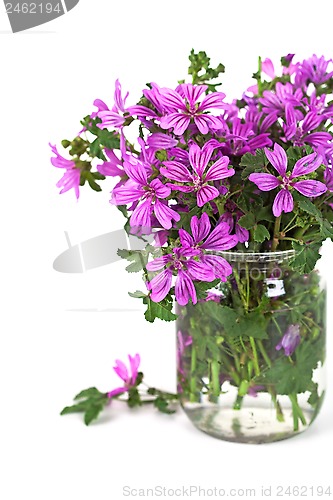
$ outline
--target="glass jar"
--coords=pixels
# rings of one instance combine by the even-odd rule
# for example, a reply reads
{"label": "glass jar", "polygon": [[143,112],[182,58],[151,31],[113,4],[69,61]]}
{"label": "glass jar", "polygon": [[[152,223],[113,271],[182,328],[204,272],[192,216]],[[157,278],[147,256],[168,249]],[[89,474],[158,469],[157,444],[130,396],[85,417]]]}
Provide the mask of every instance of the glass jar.
{"label": "glass jar", "polygon": [[262,253],[229,252],[218,253],[231,264],[233,271],[226,282],[219,283],[194,305],[178,306],[177,334],[178,388],[183,409],[197,428],[211,435],[224,440],[246,443],[264,443],[286,439],[307,429],[319,412],[324,396],[324,375],[326,320],[326,291],[322,274],[318,268],[305,275],[295,270],[295,251]]}

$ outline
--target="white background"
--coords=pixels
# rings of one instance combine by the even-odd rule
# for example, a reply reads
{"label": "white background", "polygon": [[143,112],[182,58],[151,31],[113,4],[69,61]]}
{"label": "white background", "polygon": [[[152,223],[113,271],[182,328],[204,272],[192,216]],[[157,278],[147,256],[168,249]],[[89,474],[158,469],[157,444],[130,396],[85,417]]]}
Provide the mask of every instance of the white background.
{"label": "white background", "polygon": [[[0,279],[2,291],[0,369],[0,433],[1,467],[0,496],[3,500],[121,499],[123,486],[140,487],[195,485],[224,488],[247,488],[265,485],[333,485],[331,471],[331,450],[333,443],[332,385],[330,386],[322,413],[313,427],[304,434],[291,440],[264,446],[240,445],[223,442],[196,431],[182,413],[169,417],[147,410],[130,411],[113,406],[96,425],[86,428],[78,416],[60,417],[59,412],[82,389],[94,385],[106,391],[118,383],[112,369],[114,359],[140,352],[147,383],[171,390],[175,389],[175,353],[173,325],[162,323],[146,324],[139,303],[127,297],[127,291],[140,287],[140,279],[125,274],[123,262],[79,275],[57,274],[51,266],[55,257],[66,249],[64,231],[68,231],[73,244],[121,227],[123,221],[117,210],[109,205],[109,186],[100,194],[84,189],[78,204],[73,192],[60,196],[55,185],[61,173],[50,165],[48,142],[59,143],[62,138],[73,138],[80,128],[79,119],[92,111],[92,101],[98,97],[112,104],[114,81],[119,76],[124,88],[131,91],[129,103],[134,105],[147,81],[173,87],[187,73],[189,49],[206,50],[215,64],[223,62],[227,68],[223,89],[231,100],[252,83],[251,76],[256,69],[258,54],[278,61],[281,55],[295,52],[298,60],[314,54],[332,57],[332,2],[319,1],[314,3],[294,1],[264,2],[169,0],[165,2],[139,1],[81,0],[78,6],[66,15],[51,23],[24,33],[12,34],[3,7],[0,13],[1,82],[0,87],[1,131],[1,270]],[[329,338],[329,361],[332,365],[332,342]],[[126,313],[116,311],[125,307],[138,310]],[[323,450],[328,450],[329,458],[323,459]],[[333,322],[330,316],[328,336]]]}

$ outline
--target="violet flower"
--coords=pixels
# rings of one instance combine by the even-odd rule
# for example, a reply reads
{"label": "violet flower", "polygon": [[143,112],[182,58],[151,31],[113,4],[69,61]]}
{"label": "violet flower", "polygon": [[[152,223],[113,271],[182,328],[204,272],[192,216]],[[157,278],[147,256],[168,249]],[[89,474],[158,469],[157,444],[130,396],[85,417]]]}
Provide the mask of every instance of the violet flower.
{"label": "violet flower", "polygon": [[311,82],[317,85],[324,83],[333,76],[333,71],[327,72],[328,67],[333,60],[325,60],[324,56],[319,58],[314,54],[313,56],[299,64],[297,68],[295,80],[295,85],[298,87],[303,87]]}
{"label": "violet flower", "polygon": [[300,118],[299,115],[299,110],[295,110],[293,106],[286,104],[286,123],[282,125],[286,139],[292,141],[294,146],[303,147],[306,143],[313,147],[325,146],[330,139],[331,141],[331,134],[323,131],[313,132],[322,122],[326,120],[326,116],[323,114],[319,115],[316,111],[309,111],[304,118],[303,114]]}
{"label": "violet flower", "polygon": [[148,180],[148,175],[147,171],[150,167],[145,168],[145,164],[135,157],[127,157],[124,163],[124,170],[130,179],[124,184],[115,188],[112,193],[111,203],[118,205],[122,205],[137,202],[130,219],[130,226],[150,232],[152,225],[152,215],[154,214],[161,225],[164,229],[170,229],[172,226],[172,220],[179,221],[181,216],[168,206],[167,202],[161,201],[168,197],[171,193],[171,189],[157,178],[153,180]]}
{"label": "violet flower", "polygon": [[194,259],[193,255],[189,256],[187,251],[185,256],[183,248],[174,248],[172,253],[155,259],[147,264],[146,268],[150,271],[158,271],[162,269],[164,270],[157,275],[146,285],[151,292],[150,298],[155,302],[159,302],[165,298],[171,289],[172,283],[172,277],[175,272],[177,275],[175,285],[175,297],[179,305],[186,305],[191,298],[193,304],[197,304],[197,298],[193,280],[198,280],[207,282],[211,282],[216,278],[211,268],[207,265]]}
{"label": "violet flower", "polygon": [[272,166],[277,170],[279,177],[273,175],[268,173],[253,173],[249,175],[249,180],[255,183],[261,191],[270,191],[278,187],[281,188],[275,198],[273,205],[273,213],[275,217],[279,217],[282,212],[288,213],[292,211],[294,206],[293,198],[290,190],[295,189],[303,195],[310,198],[319,196],[327,191],[327,187],[321,182],[313,179],[296,181],[293,179],[305,175],[315,171],[322,164],[322,156],[313,153],[302,158],[297,161],[291,173],[287,172],[287,167],[288,159],[285,151],[279,144],[274,144],[274,151],[270,151],[265,147],[265,154]]}
{"label": "violet flower", "polygon": [[287,329],[285,333],[280,341],[276,346],[276,350],[280,350],[283,349],[285,356],[291,356],[294,352],[299,344],[301,339],[300,332],[300,328],[299,324],[291,324]]}
{"label": "violet flower", "polygon": [[218,120],[213,116],[208,115],[204,113],[212,108],[223,108],[223,101],[225,94],[221,92],[213,92],[207,95],[201,100],[202,94],[209,88],[205,85],[180,84],[176,91],[165,88],[159,89],[161,101],[164,106],[168,110],[166,115],[161,117],[160,122],[161,129],[169,129],[173,128],[174,134],[181,136],[189,126],[192,119],[202,134],[207,134],[212,127],[219,126]]}
{"label": "violet flower", "polygon": [[155,113],[150,109],[144,106],[137,105],[137,106],[126,107],[126,101],[129,94],[128,91],[124,98],[122,95],[122,90],[121,85],[118,78],[115,83],[114,101],[114,105],[112,110],[106,109],[101,109],[96,115],[103,121],[96,126],[101,129],[108,128],[108,127],[121,129],[124,125],[126,119],[126,115],[131,116],[136,115],[140,118],[141,116],[146,117],[157,117],[156,113]]}
{"label": "violet flower", "polygon": [[62,188],[60,194],[64,193],[71,189],[74,189],[77,199],[79,198],[79,194],[80,178],[81,175],[80,168],[77,167],[74,161],[66,159],[59,154],[56,146],[50,145],[52,152],[57,156],[51,158],[51,162],[54,167],[65,169],[66,171],[63,176],[56,185],[58,188]]}
{"label": "violet flower", "polygon": [[191,297],[193,304],[197,303],[197,299],[193,280],[210,282],[217,278],[225,281],[232,272],[230,264],[222,257],[207,252],[216,252],[230,249],[238,243],[237,236],[229,234],[229,226],[222,222],[210,233],[211,227],[208,215],[204,213],[199,220],[196,216],[191,218],[191,228],[192,236],[186,231],[180,228],[179,233],[182,248],[173,248],[173,253],[155,259],[146,266],[147,270],[154,271],[164,270],[153,278],[148,284],[148,288],[152,291],[151,299],[156,302],[164,299],[171,289],[173,273],[177,273],[175,288],[176,301],[181,305],[186,305]]}
{"label": "violet flower", "polygon": [[120,360],[115,361],[116,365],[113,369],[118,376],[124,381],[124,386],[116,388],[111,391],[107,394],[109,398],[113,397],[126,392],[134,386],[135,386],[138,374],[138,370],[140,363],[140,357],[138,353],[133,357],[128,355],[130,367],[129,370],[124,363]]}
{"label": "violet flower", "polygon": [[122,162],[115,154],[113,150],[108,149],[104,149],[104,152],[108,159],[102,164],[96,166],[97,170],[104,176],[123,176],[125,173]]}
{"label": "violet flower", "polygon": [[234,175],[235,171],[233,168],[229,169],[228,167],[230,159],[226,156],[222,156],[206,170],[213,152],[213,147],[204,147],[200,150],[199,146],[193,143],[190,147],[189,154],[189,161],[193,171],[192,173],[188,168],[178,161],[164,161],[164,167],[160,168],[160,173],[169,179],[182,183],[187,183],[184,185],[175,185],[170,183],[166,184],[172,189],[188,193],[192,192],[196,192],[198,206],[201,207],[209,201],[219,196],[219,192],[217,188],[208,184],[209,181],[220,180]]}

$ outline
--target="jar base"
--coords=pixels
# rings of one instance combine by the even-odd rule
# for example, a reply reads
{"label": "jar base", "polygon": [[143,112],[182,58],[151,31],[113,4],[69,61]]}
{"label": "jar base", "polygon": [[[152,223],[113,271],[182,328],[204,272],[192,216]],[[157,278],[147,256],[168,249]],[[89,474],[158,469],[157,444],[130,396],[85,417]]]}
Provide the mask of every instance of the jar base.
{"label": "jar base", "polygon": [[227,441],[233,442],[253,444],[259,444],[270,443],[290,438],[306,430],[309,426],[313,416],[313,412],[305,410],[304,414],[307,424],[305,425],[299,422],[297,431],[294,428],[294,419],[291,411],[284,411],[284,421],[277,421],[275,411],[269,408],[248,407],[237,410],[231,408],[227,408],[203,406],[196,404],[186,403],[183,407],[184,411],[195,426],[200,430],[216,438]]}

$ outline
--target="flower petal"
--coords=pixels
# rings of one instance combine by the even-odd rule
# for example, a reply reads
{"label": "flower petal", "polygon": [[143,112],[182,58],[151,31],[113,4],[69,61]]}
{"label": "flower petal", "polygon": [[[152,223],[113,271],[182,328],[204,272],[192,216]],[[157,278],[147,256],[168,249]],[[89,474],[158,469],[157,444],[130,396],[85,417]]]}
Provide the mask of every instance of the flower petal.
{"label": "flower petal", "polygon": [[195,290],[194,285],[190,277],[183,271],[179,270],[175,285],[175,294],[177,303],[182,306],[187,304],[191,297],[193,304],[197,303],[196,291]]}
{"label": "flower petal", "polygon": [[190,123],[190,117],[180,113],[172,113],[172,114],[164,116],[160,119],[160,124],[161,128],[166,129],[174,128],[174,134],[177,135],[182,135],[188,127]]}
{"label": "flower petal", "polygon": [[169,254],[159,257],[155,258],[154,260],[150,262],[146,265],[146,269],[149,271],[157,271],[161,269],[171,260],[172,260],[172,258]]}
{"label": "flower petal", "polygon": [[209,168],[205,177],[205,181],[210,181],[223,179],[234,175],[236,171],[232,168],[228,169],[229,159],[227,156],[224,156],[218,160],[210,167]]}
{"label": "flower petal", "polygon": [[189,160],[191,165],[198,175],[201,177],[205,169],[206,168],[211,157],[212,156],[213,148],[200,149],[200,147],[196,144],[191,144],[189,152]]}
{"label": "flower petal", "polygon": [[171,194],[171,188],[162,183],[159,179],[154,179],[150,184],[150,185],[154,190],[158,198],[163,199],[167,197]]}
{"label": "flower petal", "polygon": [[229,235],[230,228],[228,224],[224,222],[220,222],[222,223],[218,224],[201,247],[206,250],[221,250],[219,251],[227,250],[235,246],[238,242],[237,235]]}
{"label": "flower petal", "polygon": [[327,191],[327,186],[321,182],[320,181],[312,180],[302,180],[304,181],[300,181],[293,183],[293,187],[299,192],[305,196],[308,197],[317,197],[321,195]]}
{"label": "flower petal", "polygon": [[283,211],[284,212],[287,213],[292,211],[294,206],[294,204],[292,196],[290,192],[286,189],[281,189],[277,195],[276,196],[273,205],[273,213],[275,217],[279,217]]}
{"label": "flower petal", "polygon": [[194,260],[189,260],[187,263],[187,267],[190,277],[197,280],[209,282],[214,280],[215,278],[214,274],[209,266],[206,265],[202,262],[198,262]]}
{"label": "flower petal", "polygon": [[315,152],[311,154],[306,156],[298,160],[295,165],[291,174],[290,179],[300,176],[308,174],[314,171],[323,163],[323,159],[321,155],[317,155]]}
{"label": "flower petal", "polygon": [[223,108],[226,104],[222,102],[226,95],[222,92],[213,92],[209,94],[204,98],[199,106],[198,111],[200,112],[205,111],[212,108]]}
{"label": "flower petal", "polygon": [[218,197],[220,193],[219,192],[215,187],[208,185],[203,185],[197,192],[197,203],[199,207],[200,207],[204,206],[207,202]]}
{"label": "flower petal", "polygon": [[280,181],[274,176],[272,174],[260,173],[252,173],[249,177],[250,181],[254,182],[261,191],[269,191],[273,189],[274,189],[280,185]]}
{"label": "flower petal", "polygon": [[156,199],[154,207],[154,212],[157,219],[164,229],[170,229],[172,226],[172,220],[178,221],[180,220],[180,216],[177,212],[172,209],[167,205]]}
{"label": "flower petal", "polygon": [[284,176],[286,172],[288,159],[285,151],[279,144],[275,143],[274,146],[274,151],[270,151],[266,148],[264,148],[265,152],[267,158],[271,164],[277,171],[281,176]]}
{"label": "flower petal", "polygon": [[209,233],[211,228],[211,224],[208,217],[207,213],[203,213],[200,219],[196,216],[192,216],[190,224],[194,240],[194,243],[198,244],[200,242],[204,240]]}
{"label": "flower petal", "polygon": [[169,179],[174,180],[180,182],[192,182],[192,177],[188,169],[184,165],[179,162],[175,161],[165,161],[163,165],[167,168],[161,167],[160,169],[160,173]]}
{"label": "flower petal", "polygon": [[194,241],[192,237],[186,230],[182,229],[180,229],[179,232],[179,236],[182,247],[193,247],[194,245]]}
{"label": "flower petal", "polygon": [[232,274],[232,268],[230,264],[223,258],[221,256],[215,255],[211,255],[205,254],[207,255],[202,256],[201,260],[210,267],[211,267],[216,278],[219,278],[226,282],[226,277]]}
{"label": "flower petal", "polygon": [[150,296],[151,300],[155,302],[159,302],[164,299],[169,292],[171,287],[172,281],[172,272],[170,269],[166,269],[154,277],[149,283],[149,287],[152,291]]}
{"label": "flower petal", "polygon": [[130,224],[132,228],[136,228],[141,230],[148,231],[151,227],[151,217],[153,208],[151,202],[151,198],[149,198],[137,206],[133,212],[130,220]]}

